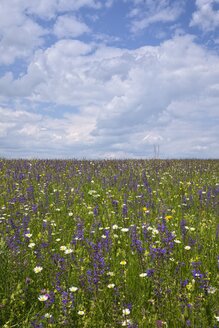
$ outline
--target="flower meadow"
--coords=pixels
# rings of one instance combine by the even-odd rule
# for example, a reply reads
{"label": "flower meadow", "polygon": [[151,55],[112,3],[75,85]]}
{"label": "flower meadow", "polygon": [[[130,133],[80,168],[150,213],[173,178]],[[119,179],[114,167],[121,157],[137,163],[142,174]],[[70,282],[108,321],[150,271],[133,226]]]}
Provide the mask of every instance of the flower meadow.
{"label": "flower meadow", "polygon": [[0,326],[5,328],[20,327],[75,327],[82,328],[127,327],[131,328],[156,327],[178,328],[182,327],[211,328],[219,328],[219,160],[104,160],[100,161],[76,160],[11,160],[1,159],[0,164],[1,193],[0,202]]}

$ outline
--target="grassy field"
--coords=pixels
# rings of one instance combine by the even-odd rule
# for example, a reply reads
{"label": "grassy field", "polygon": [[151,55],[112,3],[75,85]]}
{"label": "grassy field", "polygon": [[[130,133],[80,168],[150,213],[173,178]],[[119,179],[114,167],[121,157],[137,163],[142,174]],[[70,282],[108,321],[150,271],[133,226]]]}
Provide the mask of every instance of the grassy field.
{"label": "grassy field", "polygon": [[178,328],[182,327],[209,328],[219,327],[219,160],[120,160],[116,161],[36,160],[9,160],[1,159],[0,165],[0,326],[6,328],[19,327],[73,327],[84,328],[125,327],[134,328],[161,327]]}

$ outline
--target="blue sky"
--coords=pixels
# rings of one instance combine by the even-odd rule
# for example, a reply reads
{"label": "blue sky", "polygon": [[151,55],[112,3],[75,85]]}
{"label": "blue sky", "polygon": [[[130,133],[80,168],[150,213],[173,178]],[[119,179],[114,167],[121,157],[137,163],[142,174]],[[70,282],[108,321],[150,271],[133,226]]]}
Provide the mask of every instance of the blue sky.
{"label": "blue sky", "polygon": [[160,145],[160,158],[219,158],[219,0],[44,0],[1,0],[0,5],[0,156],[11,158],[148,158],[154,157],[154,145]]}

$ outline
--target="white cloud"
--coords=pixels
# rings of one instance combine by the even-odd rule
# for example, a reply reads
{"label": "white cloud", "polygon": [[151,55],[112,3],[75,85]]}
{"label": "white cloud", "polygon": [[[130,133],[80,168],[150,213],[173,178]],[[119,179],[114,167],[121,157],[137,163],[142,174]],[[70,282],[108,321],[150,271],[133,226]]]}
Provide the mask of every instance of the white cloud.
{"label": "white cloud", "polygon": [[83,7],[88,7],[98,9],[102,6],[100,1],[94,0],[33,0],[29,1],[23,0],[0,0],[0,64],[7,65],[13,64],[16,59],[30,59],[35,50],[45,45],[46,41],[46,36],[51,32],[51,28],[45,26],[48,25],[39,23],[39,19],[48,21],[54,19],[58,16],[54,29],[55,34],[60,38],[72,37],[76,37],[82,34],[90,31],[89,27],[84,23],[78,20],[72,13],[76,13],[76,11]]}
{"label": "white cloud", "polygon": [[98,9],[100,9],[102,5],[102,1],[98,0],[62,0],[58,2],[58,10],[61,11],[68,11],[77,10],[83,7],[88,7]]}
{"label": "white cloud", "polygon": [[137,19],[132,22],[132,24],[131,31],[134,32],[134,33],[147,28],[149,26],[156,23],[160,22],[165,23],[174,22],[179,16],[181,12],[179,9],[180,8],[166,8],[158,12],[153,13],[152,15],[148,15],[145,17],[141,19]]}
{"label": "white cloud", "polygon": [[30,56],[36,48],[42,45],[44,41],[42,37],[46,34],[46,30],[42,28],[39,24],[32,20],[24,14],[25,7],[22,0],[20,3],[12,0],[12,4],[3,0],[0,4],[0,64],[5,64],[7,65],[13,63],[16,58],[26,58]]}
{"label": "white cloud", "polygon": [[182,2],[180,1],[170,3],[170,1],[164,0],[149,0],[143,1],[135,0],[131,0],[134,4],[128,15],[131,20],[131,31],[134,33],[146,29],[151,25],[157,23],[171,23],[176,21],[181,14],[183,10]]}
{"label": "white cloud", "polygon": [[[202,156],[202,150],[206,156],[218,156],[216,145],[219,139],[218,125],[219,117],[218,109],[219,105],[218,89],[219,59],[217,55],[196,44],[192,36],[185,35],[175,37],[156,47],[147,46],[132,50],[85,43],[74,40],[62,40],[45,50],[38,51],[28,68],[27,74],[16,80],[9,74],[4,76],[0,81],[0,90],[5,99],[20,99],[21,110],[1,108],[1,118],[5,116],[6,125],[0,127],[2,139],[0,144],[17,144],[17,149],[24,149],[22,140],[25,140],[25,149],[43,149],[47,147],[51,152],[75,156],[99,157],[105,154],[128,157],[149,155],[153,156],[153,146],[144,139],[147,135],[155,136],[161,145],[160,153],[164,156]],[[41,102],[55,105],[72,107],[72,114],[66,114],[64,108],[62,117],[52,117],[45,109],[45,114],[34,116],[27,110],[22,108],[22,97],[34,104],[35,108],[41,108]],[[15,124],[12,129],[6,124]],[[77,113],[73,114],[76,107]]]}
{"label": "white cloud", "polygon": [[90,32],[90,30],[88,26],[84,23],[78,20],[76,17],[68,15],[62,15],[64,16],[59,16],[54,26],[54,34],[59,38],[67,38],[71,37],[73,38],[82,35],[82,34]]}
{"label": "white cloud", "polygon": [[21,155],[24,154],[28,154],[33,157],[37,157],[40,153],[40,157],[49,157],[52,155],[56,157],[60,157],[60,151],[65,156],[72,157],[71,151],[77,151],[78,155],[85,156],[86,152],[85,149],[92,142],[93,138],[90,134],[91,130],[94,128],[95,120],[92,116],[81,117],[77,115],[69,115],[59,119],[53,118],[47,115],[41,115],[32,113],[26,110],[14,110],[10,108],[0,107],[0,113],[2,120],[0,124],[0,133],[1,145],[0,147],[1,155],[12,156],[16,153]]}
{"label": "white cloud", "polygon": [[214,10],[214,4],[219,2],[218,0],[196,0],[196,3],[197,9],[193,14],[192,19],[190,23],[190,26],[196,26],[200,27],[203,31],[207,32],[212,31],[219,26],[219,10]]}
{"label": "white cloud", "polygon": [[48,1],[42,0],[33,0],[30,2],[24,1],[26,0],[20,0],[26,2],[26,9],[28,13],[38,16],[45,19],[49,19],[53,18],[57,15],[64,13],[75,11],[79,10],[80,8],[87,7],[97,9],[101,8],[101,1],[95,0],[46,0]]}

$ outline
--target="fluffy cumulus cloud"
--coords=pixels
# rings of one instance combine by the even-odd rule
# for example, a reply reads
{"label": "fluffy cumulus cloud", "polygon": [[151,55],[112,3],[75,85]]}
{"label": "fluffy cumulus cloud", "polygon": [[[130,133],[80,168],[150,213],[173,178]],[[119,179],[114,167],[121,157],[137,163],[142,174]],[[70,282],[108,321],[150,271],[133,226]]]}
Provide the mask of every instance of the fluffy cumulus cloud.
{"label": "fluffy cumulus cloud", "polygon": [[63,16],[59,16],[54,26],[54,34],[59,38],[77,37],[85,33],[88,33],[90,30],[88,26],[84,23],[77,19],[76,17],[68,15],[61,15]]}
{"label": "fluffy cumulus cloud", "polygon": [[0,5],[0,64],[4,64],[8,65],[14,62],[15,58],[25,58],[31,55],[35,49],[43,44],[43,37],[46,33],[45,29],[36,22],[29,18],[24,12],[24,6],[23,2],[11,1],[10,6],[8,1],[1,0]]}
{"label": "fluffy cumulus cloud", "polygon": [[[153,155],[153,144],[160,144],[160,151],[163,156],[201,156],[203,151],[210,156],[217,156],[217,150],[216,146],[219,136],[215,123],[219,120],[218,106],[219,102],[218,90],[219,60],[216,55],[196,44],[192,36],[177,36],[156,47],[146,46],[133,50],[84,43],[80,41],[66,39],[58,42],[47,49],[37,52],[29,66],[26,74],[19,79],[13,81],[12,76],[5,76],[0,80],[1,88],[1,97],[10,97],[14,99],[22,97],[39,107],[41,103],[72,107],[72,112],[63,113],[61,117],[55,119],[47,112],[40,114],[34,114],[27,110],[16,110],[1,108],[1,115],[4,119],[1,128],[2,145],[7,148],[9,141],[14,141],[18,148],[25,149],[33,147],[40,150],[47,144],[51,151],[62,149],[67,157],[72,152],[79,156],[97,156],[140,157]],[[75,113],[73,108],[78,108]]]}
{"label": "fluffy cumulus cloud", "polygon": [[[17,59],[29,59],[37,48],[45,46],[46,42],[46,37],[52,32],[48,25],[39,23],[39,20],[49,21],[53,20],[58,16],[55,24],[53,28],[53,32],[58,38],[67,37],[76,37],[84,33],[89,32],[89,27],[83,22],[77,19],[74,15],[70,15],[70,13],[75,13],[81,8],[86,7],[97,9],[101,7],[101,2],[94,0],[34,0],[30,1],[20,0],[21,1],[13,0],[1,0],[0,5],[0,64],[10,65]],[[61,13],[69,13],[65,15]]]}
{"label": "fluffy cumulus cloud", "polygon": [[190,25],[193,26],[197,26],[201,28],[202,30],[206,32],[215,30],[219,25],[219,9],[215,9],[214,6],[215,5],[219,4],[219,0],[196,0],[196,3],[197,9],[193,14],[192,19]]}

